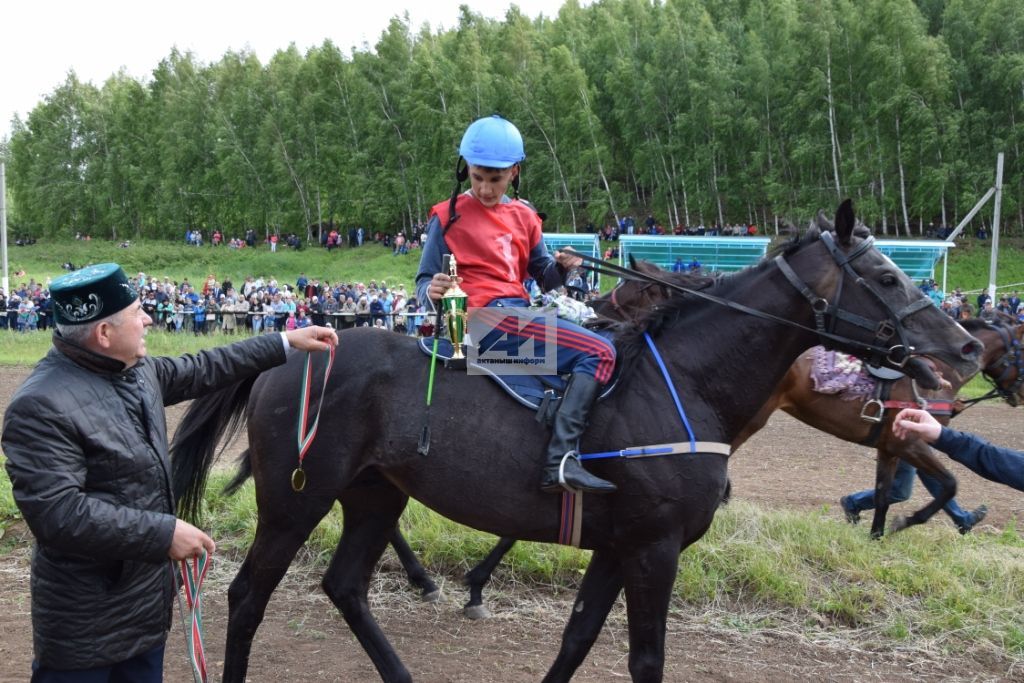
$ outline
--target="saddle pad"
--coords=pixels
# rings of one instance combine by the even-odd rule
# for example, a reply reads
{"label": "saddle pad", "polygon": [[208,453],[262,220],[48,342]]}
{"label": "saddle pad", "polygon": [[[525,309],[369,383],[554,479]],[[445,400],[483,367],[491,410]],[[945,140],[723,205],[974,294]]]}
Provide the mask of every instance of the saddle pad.
{"label": "saddle pad", "polygon": [[815,392],[826,394],[838,394],[842,400],[862,400],[872,396],[877,383],[865,370],[864,363],[856,357],[834,351],[830,351],[821,346],[816,346],[811,350],[812,361],[810,374]]}
{"label": "saddle pad", "polygon": [[[517,375],[497,374],[487,367],[473,364],[473,370],[487,376],[521,404],[534,410],[539,410],[546,399],[550,400],[560,398],[565,391],[566,379],[557,375]],[[439,359],[446,361],[452,360],[453,346],[448,338],[439,338],[437,355]],[[432,356],[434,337],[422,337],[418,339],[419,349],[428,356]],[[617,373],[604,388],[598,400],[602,400],[611,394],[617,382]]]}

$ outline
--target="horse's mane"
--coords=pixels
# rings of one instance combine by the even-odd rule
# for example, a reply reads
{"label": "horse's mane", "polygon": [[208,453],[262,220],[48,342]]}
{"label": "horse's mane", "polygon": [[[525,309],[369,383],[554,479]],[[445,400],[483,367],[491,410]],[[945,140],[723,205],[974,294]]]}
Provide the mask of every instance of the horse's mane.
{"label": "horse's mane", "polygon": [[991,321],[976,317],[958,321],[967,332],[972,334],[983,329],[988,329],[994,326],[1009,329],[1013,328],[1020,324],[1014,317],[1003,313],[998,313],[997,317]]}

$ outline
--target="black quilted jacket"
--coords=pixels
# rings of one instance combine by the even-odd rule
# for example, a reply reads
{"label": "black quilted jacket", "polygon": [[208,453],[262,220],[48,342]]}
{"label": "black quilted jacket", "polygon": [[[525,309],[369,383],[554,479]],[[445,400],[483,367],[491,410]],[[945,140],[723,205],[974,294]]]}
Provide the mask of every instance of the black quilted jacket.
{"label": "black quilted jacket", "polygon": [[110,665],[149,650],[163,642],[170,624],[173,593],[169,550],[175,523],[169,466],[165,406],[198,396],[286,361],[281,338],[273,334],[178,358],[147,357],[128,370],[118,361],[90,353],[60,339],[15,394],[4,415],[2,445],[17,504],[36,539],[31,579],[34,655],[42,665],[59,669],[76,669]]}

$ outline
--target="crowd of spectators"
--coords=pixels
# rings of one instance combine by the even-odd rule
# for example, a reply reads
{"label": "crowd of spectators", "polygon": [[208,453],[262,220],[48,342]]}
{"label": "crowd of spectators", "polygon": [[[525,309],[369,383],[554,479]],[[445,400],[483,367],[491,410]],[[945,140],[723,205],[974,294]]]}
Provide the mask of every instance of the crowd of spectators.
{"label": "crowd of spectators", "polygon": [[154,319],[154,325],[170,333],[211,334],[263,333],[327,324],[340,329],[361,326],[374,327],[412,335],[423,333],[427,310],[411,297],[404,284],[390,288],[385,281],[355,282],[349,283],[324,281],[301,274],[294,284],[281,282],[273,278],[250,276],[240,283],[222,280],[211,274],[201,283],[190,283],[187,278],[179,282],[165,276],[162,280],[140,273],[132,280],[140,293],[143,309]]}
{"label": "crowd of spectators", "polygon": [[[607,223],[600,231],[601,240],[610,241],[617,241],[620,235],[677,235],[700,236],[755,236],[759,233],[757,226],[753,224],[733,224],[706,226],[702,223],[694,226],[678,224],[673,227],[666,227],[656,220],[653,215],[649,215],[642,224],[638,226],[635,217],[626,215],[616,223]],[[588,223],[584,228],[584,232],[592,234],[598,232],[592,223]]]}
{"label": "crowd of spectators", "polygon": [[[408,229],[404,227],[394,233],[379,231],[370,232],[361,226],[340,229],[332,223],[325,223],[321,226],[312,225],[310,233],[319,241],[319,246],[330,251],[346,246],[350,248],[360,247],[368,243],[377,244],[389,249],[396,255],[403,255],[414,249],[418,249],[426,240],[426,224],[417,224]],[[214,247],[226,246],[232,249],[254,248],[259,241],[253,229],[247,229],[243,237],[234,236],[229,238],[219,229],[214,229],[210,234],[210,245]],[[306,247],[308,243],[296,233],[274,233],[268,235],[262,240],[272,252],[276,252],[278,245],[282,244],[294,250],[300,250]],[[203,230],[188,228],[185,232],[185,244],[192,246],[202,246],[204,242]]]}
{"label": "crowd of spectators", "polygon": [[1001,318],[1011,318],[1024,323],[1024,308],[1017,290],[999,295],[996,301],[989,296],[987,291],[982,291],[973,298],[958,287],[948,294],[944,293],[934,280],[926,280],[920,286],[936,305],[955,319],[962,320],[976,317],[992,321]]}

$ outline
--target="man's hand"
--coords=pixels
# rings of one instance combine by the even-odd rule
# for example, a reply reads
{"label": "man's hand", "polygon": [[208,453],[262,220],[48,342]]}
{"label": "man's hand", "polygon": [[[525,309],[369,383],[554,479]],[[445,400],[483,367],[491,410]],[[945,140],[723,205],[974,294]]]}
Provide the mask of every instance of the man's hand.
{"label": "man's hand", "polygon": [[206,533],[181,519],[177,519],[170,549],[168,553],[170,559],[175,561],[192,558],[199,556],[204,549],[211,555],[215,552],[215,543]]}
{"label": "man's hand", "polygon": [[338,338],[335,330],[327,327],[317,326],[302,328],[289,331],[286,334],[290,347],[302,351],[325,351],[337,346]]}
{"label": "man's hand", "polygon": [[572,269],[577,268],[583,264],[583,260],[575,253],[575,250],[570,247],[566,247],[565,249],[556,251],[554,257],[557,263],[567,271]]}
{"label": "man's hand", "polygon": [[941,433],[942,425],[930,414],[926,411],[912,408],[908,408],[900,411],[893,420],[893,431],[898,438],[905,439],[913,437],[920,437],[930,444],[938,439]]}
{"label": "man's hand", "polygon": [[[440,300],[444,295],[454,284],[452,278],[447,274],[438,272],[433,276],[427,290],[428,298],[435,302]],[[457,281],[461,282],[463,278],[459,277]]]}

